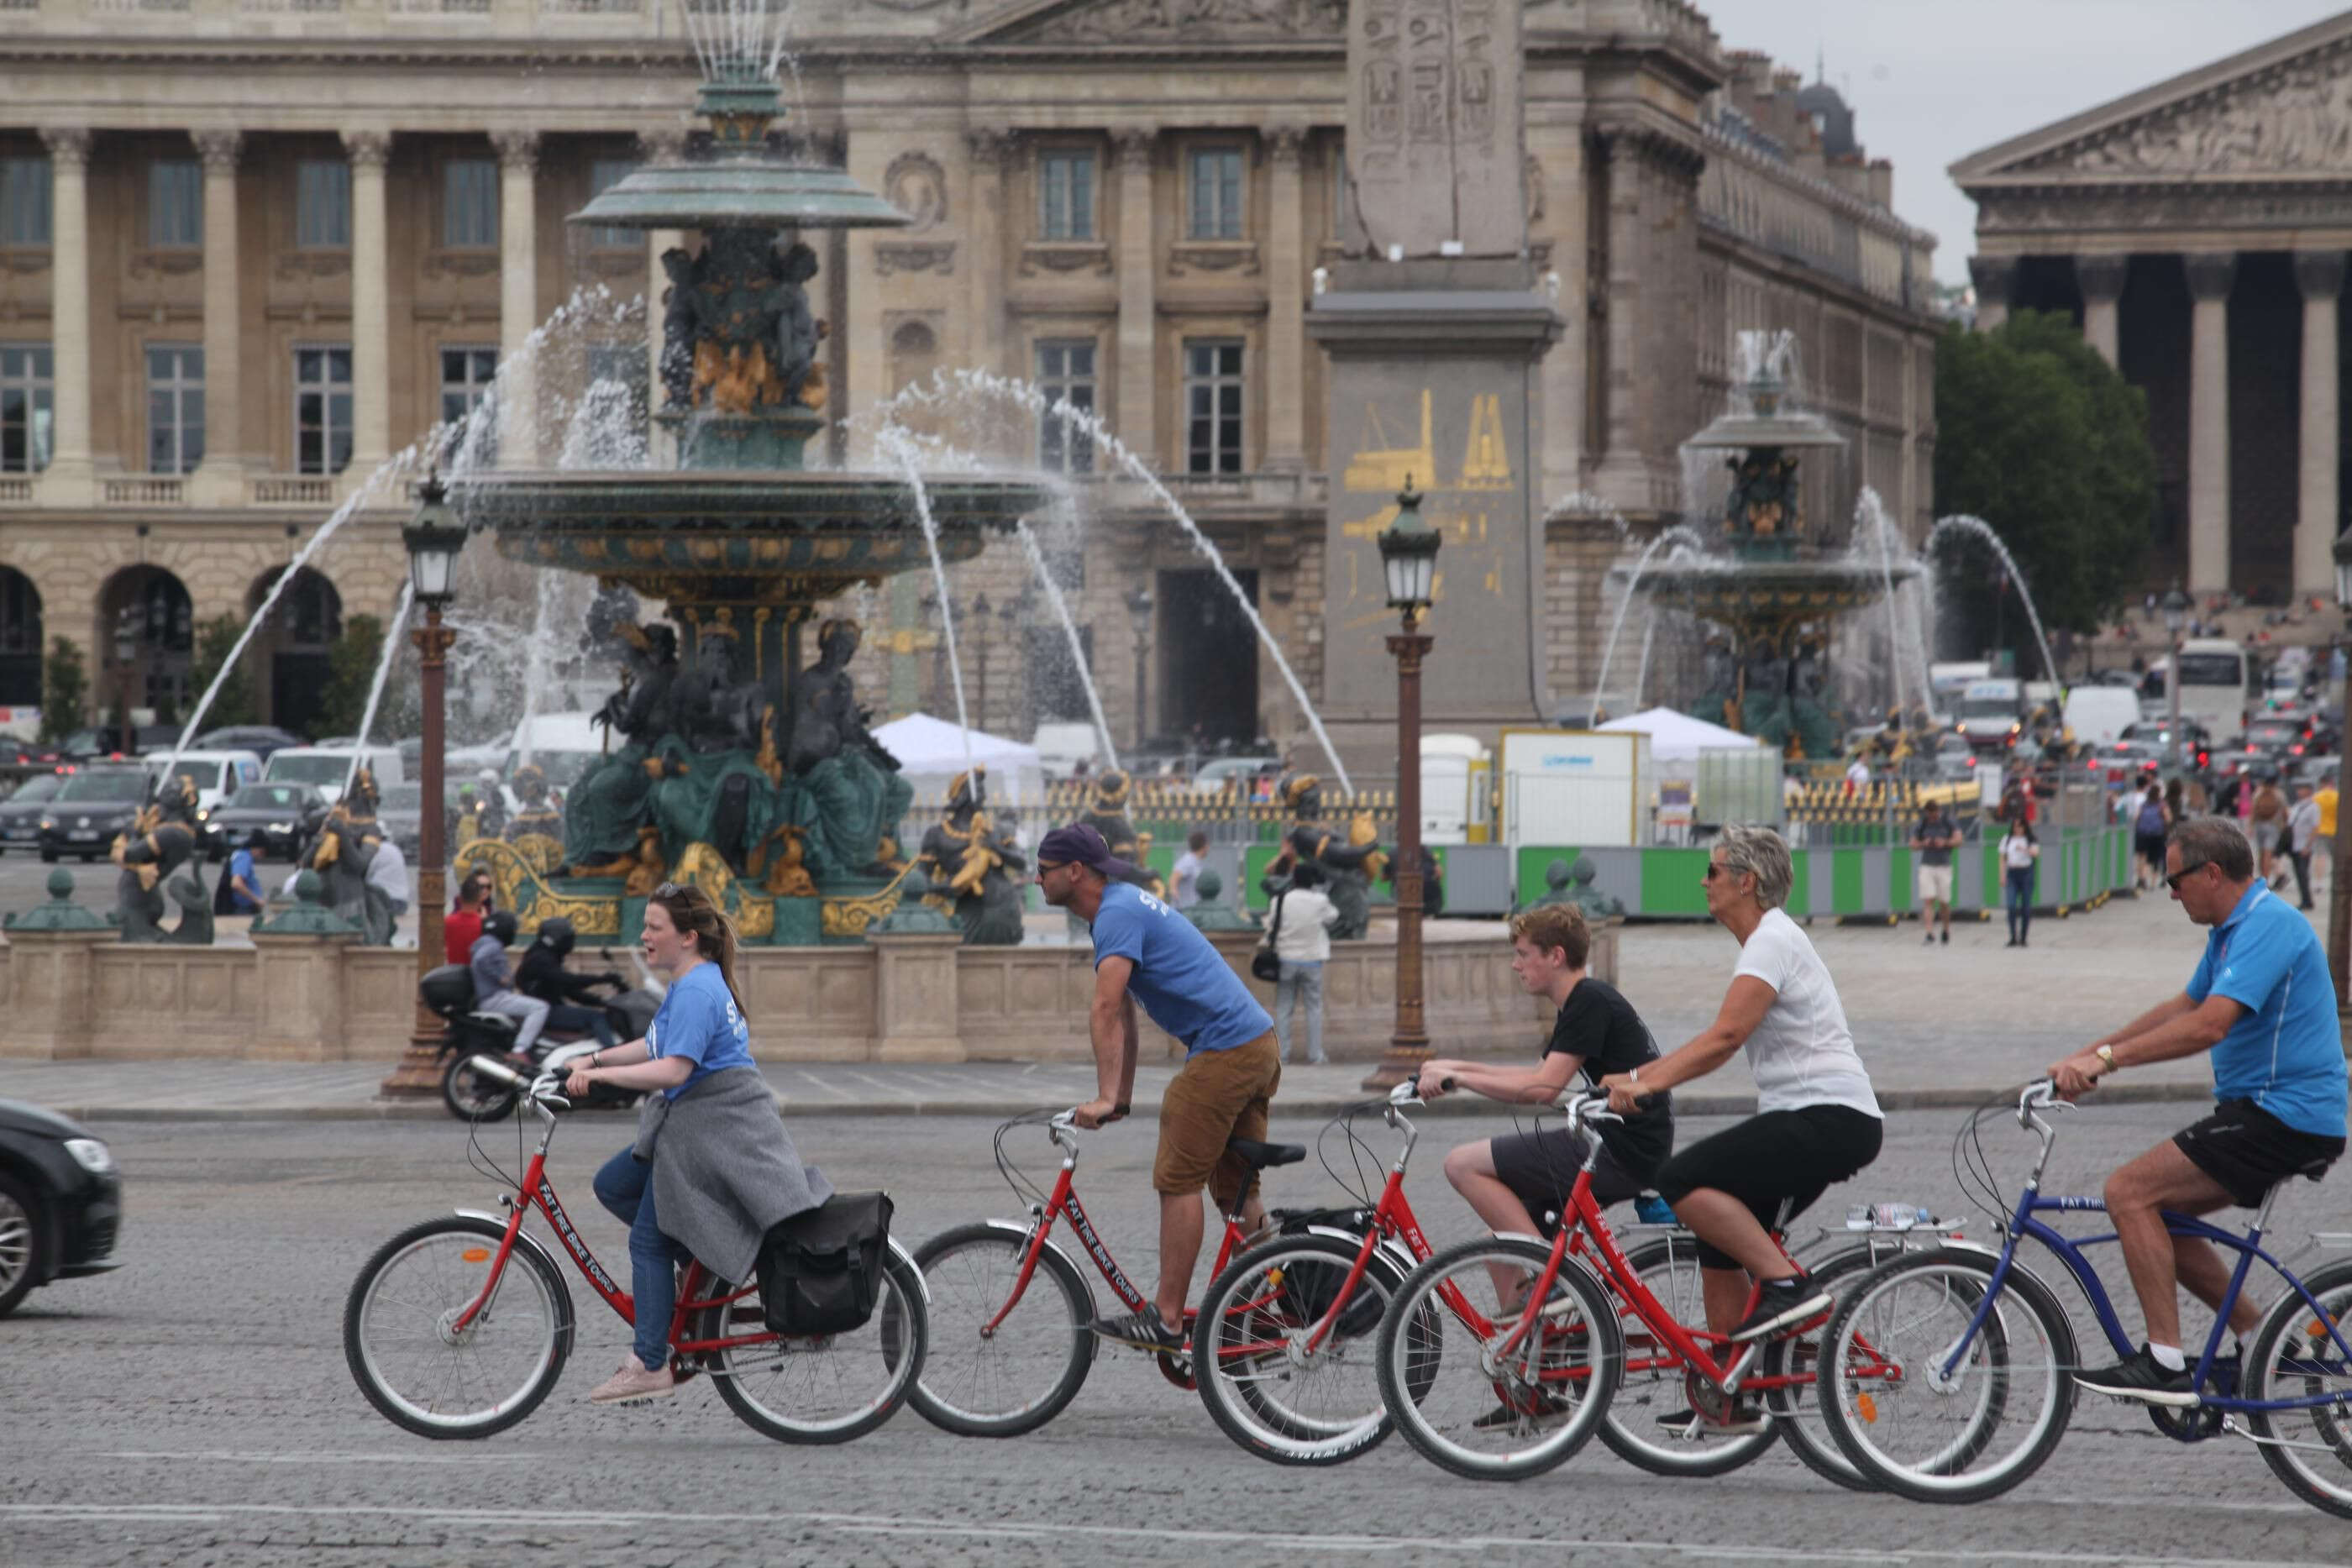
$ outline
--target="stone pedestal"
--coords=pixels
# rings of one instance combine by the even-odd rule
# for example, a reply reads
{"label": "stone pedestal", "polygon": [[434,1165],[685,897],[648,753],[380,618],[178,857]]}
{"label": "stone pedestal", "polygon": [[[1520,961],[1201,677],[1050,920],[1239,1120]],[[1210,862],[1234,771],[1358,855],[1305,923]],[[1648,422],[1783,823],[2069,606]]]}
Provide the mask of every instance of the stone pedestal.
{"label": "stone pedestal", "polygon": [[251,937],[256,952],[260,1019],[246,1056],[257,1060],[312,1061],[341,1061],[346,1058],[342,973],[343,952],[357,941],[356,934],[274,935],[257,932]]}
{"label": "stone pedestal", "polygon": [[97,947],[115,944],[119,934],[110,925],[95,929],[26,930],[14,927],[9,931],[11,994],[7,1029],[0,1031],[0,1058],[61,1059],[91,1055],[94,987],[93,953]]}
{"label": "stone pedestal", "polygon": [[876,954],[875,1002],[877,1028],[874,1059],[884,1061],[958,1062],[968,1058],[958,1027],[958,955],[963,945],[961,933],[869,931],[866,939]]}

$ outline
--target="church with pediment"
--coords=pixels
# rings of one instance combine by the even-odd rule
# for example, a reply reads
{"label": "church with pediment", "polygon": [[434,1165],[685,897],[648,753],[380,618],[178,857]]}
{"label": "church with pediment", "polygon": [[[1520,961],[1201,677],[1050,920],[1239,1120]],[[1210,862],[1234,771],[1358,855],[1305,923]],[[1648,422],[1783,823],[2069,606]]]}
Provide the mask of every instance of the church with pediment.
{"label": "church with pediment", "polygon": [[1979,207],[1972,272],[1981,328],[2020,308],[2066,312],[2079,319],[2085,339],[2146,395],[2160,485],[2147,575],[2152,591],[2177,581],[2200,593],[2235,591],[2269,604],[2308,594],[2334,600],[2332,544],[2347,525],[2346,326],[2338,305],[2352,235],[2352,11],[1973,154],[1950,171]]}

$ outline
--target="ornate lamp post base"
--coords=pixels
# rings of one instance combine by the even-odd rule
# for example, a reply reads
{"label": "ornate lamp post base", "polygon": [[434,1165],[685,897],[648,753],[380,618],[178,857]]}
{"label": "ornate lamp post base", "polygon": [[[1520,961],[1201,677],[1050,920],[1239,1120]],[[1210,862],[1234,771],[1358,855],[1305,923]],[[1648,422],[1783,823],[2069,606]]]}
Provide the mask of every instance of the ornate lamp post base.
{"label": "ornate lamp post base", "polygon": [[1422,853],[1419,750],[1421,665],[1433,645],[1433,638],[1416,632],[1417,611],[1407,609],[1402,633],[1387,637],[1387,647],[1399,662],[1398,859],[1392,881],[1396,904],[1397,935],[1395,1023],[1388,1052],[1361,1086],[1369,1091],[1387,1090],[1416,1073],[1432,1054],[1425,1025],[1423,986]]}

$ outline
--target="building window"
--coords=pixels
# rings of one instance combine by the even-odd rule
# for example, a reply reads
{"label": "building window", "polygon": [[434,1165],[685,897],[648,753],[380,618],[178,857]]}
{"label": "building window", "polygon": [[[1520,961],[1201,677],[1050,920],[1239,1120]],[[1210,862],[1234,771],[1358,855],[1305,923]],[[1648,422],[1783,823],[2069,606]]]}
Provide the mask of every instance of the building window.
{"label": "building window", "polygon": [[[629,160],[600,160],[593,161],[591,167],[590,192],[592,200],[627,176],[637,166]],[[634,248],[641,242],[641,233],[634,228],[597,225],[588,231],[588,243],[594,248]]]}
{"label": "building window", "polygon": [[456,159],[445,163],[442,244],[445,248],[489,248],[499,245],[499,168],[494,160]]}
{"label": "building window", "polygon": [[1095,155],[1087,150],[1045,152],[1038,161],[1040,206],[1039,238],[1049,241],[1091,241],[1097,233],[1094,215]]}
{"label": "building window", "polygon": [[441,384],[440,420],[452,425],[462,422],[475,411],[489,390],[497,371],[498,350],[493,347],[445,347],[440,350]]}
{"label": "building window", "polygon": [[45,157],[0,157],[0,246],[47,247],[52,243],[52,191],[50,161]]}
{"label": "building window", "polygon": [[1185,383],[1188,436],[1188,473],[1195,475],[1231,475],[1242,473],[1243,343],[1238,340],[1190,340],[1185,345]]}
{"label": "building window", "polygon": [[34,473],[47,467],[52,446],[54,417],[51,350],[47,344],[0,344],[0,473]]}
{"label": "building window", "polygon": [[155,474],[187,474],[197,467],[205,454],[204,352],[197,345],[156,345],[146,348],[149,413],[148,470]]}
{"label": "building window", "polygon": [[1242,237],[1243,153],[1237,147],[1198,148],[1192,152],[1189,237],[1197,240],[1237,240]]}
{"label": "building window", "polygon": [[203,175],[201,163],[193,160],[159,160],[150,163],[147,241],[152,248],[193,247],[203,244]]}
{"label": "building window", "polygon": [[[1091,413],[1097,408],[1096,343],[1090,340],[1038,342],[1035,349],[1037,384],[1048,405],[1065,401],[1073,409]],[[1093,436],[1089,430],[1048,413],[1040,420],[1039,465],[1050,472],[1083,474],[1093,470]]]}
{"label": "building window", "polygon": [[302,249],[344,249],[350,246],[351,183],[349,163],[340,160],[301,160],[297,166],[296,213],[296,245]]}
{"label": "building window", "polygon": [[347,466],[351,458],[352,402],[352,350],[348,345],[299,347],[294,350],[297,424],[296,442],[297,472],[307,475],[338,474]]}

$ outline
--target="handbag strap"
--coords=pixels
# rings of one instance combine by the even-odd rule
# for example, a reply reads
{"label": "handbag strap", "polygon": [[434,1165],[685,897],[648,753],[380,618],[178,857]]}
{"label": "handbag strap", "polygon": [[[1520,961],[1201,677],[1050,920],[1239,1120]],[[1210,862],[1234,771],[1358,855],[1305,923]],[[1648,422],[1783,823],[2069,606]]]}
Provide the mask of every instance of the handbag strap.
{"label": "handbag strap", "polygon": [[1271,948],[1277,942],[1283,916],[1283,904],[1290,889],[1286,888],[1282,893],[1276,894],[1274,903],[1275,918],[1266,938],[1266,945]]}

